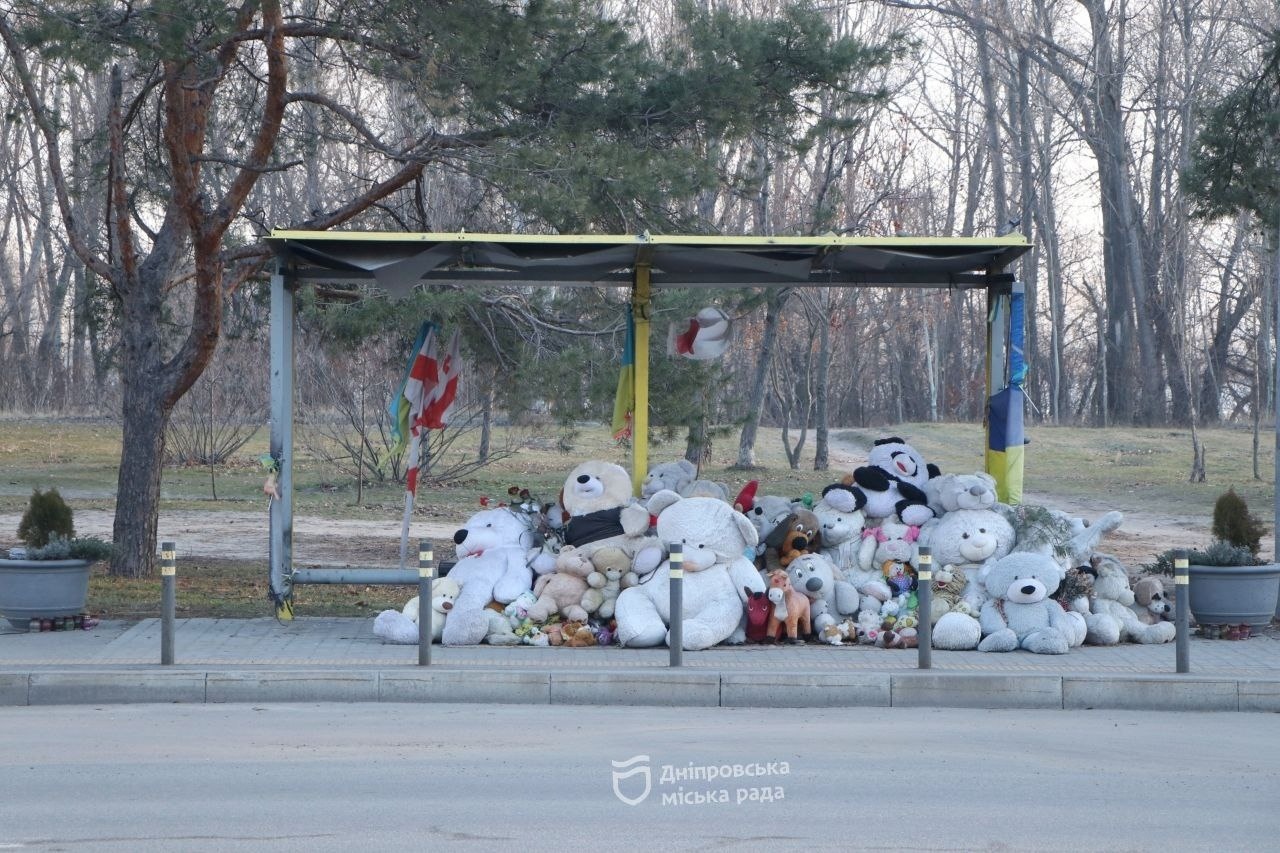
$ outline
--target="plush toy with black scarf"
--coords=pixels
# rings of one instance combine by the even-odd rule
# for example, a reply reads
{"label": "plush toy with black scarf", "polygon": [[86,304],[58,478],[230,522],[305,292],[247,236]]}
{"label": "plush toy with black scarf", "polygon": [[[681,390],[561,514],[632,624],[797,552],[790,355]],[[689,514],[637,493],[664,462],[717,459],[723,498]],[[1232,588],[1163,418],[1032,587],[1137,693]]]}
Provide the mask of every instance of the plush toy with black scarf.
{"label": "plush toy with black scarf", "polygon": [[562,503],[570,517],[563,530],[564,544],[557,558],[557,570],[579,572],[584,579],[593,569],[591,560],[596,551],[608,547],[619,547],[631,561],[630,570],[621,583],[625,589],[658,566],[665,554],[660,541],[648,534],[650,520],[649,511],[632,497],[630,476],[620,465],[599,461],[588,461],[580,464],[566,478],[562,493]]}

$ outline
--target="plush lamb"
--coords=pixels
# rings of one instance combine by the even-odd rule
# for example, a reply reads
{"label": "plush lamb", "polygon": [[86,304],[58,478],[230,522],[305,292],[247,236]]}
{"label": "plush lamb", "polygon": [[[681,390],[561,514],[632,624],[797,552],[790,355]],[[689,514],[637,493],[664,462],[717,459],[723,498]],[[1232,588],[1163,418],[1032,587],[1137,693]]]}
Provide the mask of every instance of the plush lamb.
{"label": "plush lamb", "polygon": [[[709,497],[682,498],[676,493],[665,489],[654,495],[647,508],[657,515],[657,535],[663,543],[683,545],[683,645],[687,650],[706,649],[733,636],[743,620],[747,594],[764,590],[764,582],[747,555],[756,543],[756,529],[747,518],[725,502]],[[621,646],[653,647],[669,640],[668,627],[671,619],[669,589],[669,563],[665,563],[640,584],[623,590],[617,599],[615,613]]]}
{"label": "plush lamb", "polygon": [[586,578],[588,588],[581,599],[582,608],[589,614],[593,614],[604,621],[614,616],[616,601],[621,591],[621,584],[630,562],[624,552],[617,548],[604,548],[595,552],[592,559],[593,570]]}
{"label": "plush lamb", "polygon": [[832,505],[824,498],[814,506],[813,512],[821,526],[821,553],[830,559],[839,573],[858,568],[857,556],[862,543],[862,534],[865,524],[865,515],[859,510],[846,512]]}
{"label": "plush lamb", "polygon": [[510,625],[502,615],[486,608],[491,600],[507,604],[531,587],[533,573],[529,563],[542,551],[535,544],[535,535],[527,515],[504,508],[484,510],[472,516],[464,527],[456,532],[454,538],[458,560],[448,576],[460,586],[460,593],[445,624],[441,639],[445,645],[476,645],[494,633],[492,616],[496,616],[510,634]]}
{"label": "plush lamb", "polygon": [[1006,652],[1021,648],[1040,654],[1066,654],[1070,646],[1074,627],[1067,613],[1049,597],[1062,580],[1062,568],[1051,556],[1028,552],[1014,552],[998,560],[987,568],[985,580],[986,589],[991,598],[983,607],[980,620],[984,636],[977,649],[986,652]]}
{"label": "plush lamb", "polygon": [[930,508],[940,517],[946,513],[964,509],[974,510],[981,509],[991,509],[997,501],[996,482],[992,476],[984,472],[976,472],[972,474],[943,474],[929,479],[924,486]]}
{"label": "plush lamb", "polygon": [[561,500],[570,517],[564,528],[564,543],[556,563],[557,571],[566,569],[585,578],[591,570],[590,559],[595,550],[606,547],[619,547],[631,557],[633,575],[625,580],[628,585],[656,567],[664,555],[658,539],[648,536],[650,511],[632,498],[630,475],[619,465],[599,461],[587,461],[577,466],[565,479]]}
{"label": "plush lamb", "polygon": [[927,464],[917,451],[897,436],[876,440],[868,456],[868,465],[854,469],[852,480],[865,496],[866,504],[863,510],[869,519],[880,519],[895,515],[906,524],[918,526],[933,517],[924,487],[929,479],[941,475],[936,465]]}
{"label": "plush lamb", "polygon": [[[420,614],[420,600],[416,595],[407,602],[402,611],[384,610],[374,620],[373,633],[386,643],[397,644],[418,644],[418,622]],[[452,610],[459,592],[459,585],[452,577],[434,578],[431,587],[432,625],[432,642],[440,642],[447,615]]]}
{"label": "plush lamb", "polygon": [[821,554],[807,554],[792,561],[787,570],[793,587],[807,596],[811,601],[811,621],[813,631],[818,632],[859,611],[860,597],[856,589],[836,571],[830,560]]}
{"label": "plush lamb", "polygon": [[1176,628],[1172,622],[1159,622],[1155,624],[1143,624],[1132,608],[1136,598],[1129,585],[1128,569],[1112,555],[1101,554],[1092,562],[1097,573],[1094,583],[1094,597],[1091,603],[1091,614],[1085,617],[1088,628],[1086,642],[1097,645],[1114,645],[1122,641],[1149,644],[1169,642],[1175,638]]}

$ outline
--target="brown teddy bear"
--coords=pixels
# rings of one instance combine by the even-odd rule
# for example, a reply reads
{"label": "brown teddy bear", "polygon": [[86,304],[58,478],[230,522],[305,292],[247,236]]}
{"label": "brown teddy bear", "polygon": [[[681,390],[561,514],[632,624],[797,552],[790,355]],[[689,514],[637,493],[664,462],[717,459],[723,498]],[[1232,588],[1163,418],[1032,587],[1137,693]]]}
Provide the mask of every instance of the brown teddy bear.
{"label": "brown teddy bear", "polygon": [[563,645],[570,647],[582,647],[597,646],[597,640],[595,632],[587,625],[580,621],[571,621],[562,624]]}
{"label": "brown teddy bear", "polygon": [[792,511],[769,535],[766,541],[767,545],[776,549],[779,564],[786,568],[795,559],[806,554],[817,553],[821,550],[821,522],[812,511],[798,507]]}

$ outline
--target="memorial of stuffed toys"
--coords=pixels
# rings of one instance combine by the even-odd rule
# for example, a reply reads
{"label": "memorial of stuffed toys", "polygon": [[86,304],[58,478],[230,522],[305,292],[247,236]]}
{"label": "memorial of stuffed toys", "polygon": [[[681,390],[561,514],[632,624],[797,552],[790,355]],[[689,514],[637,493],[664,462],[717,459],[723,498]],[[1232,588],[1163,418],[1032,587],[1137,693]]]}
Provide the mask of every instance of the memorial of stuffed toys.
{"label": "memorial of stuffed toys", "polygon": [[[749,643],[915,648],[922,618],[930,621],[933,649],[1066,654],[1083,644],[1165,643],[1175,639],[1168,596],[1159,577],[1145,577],[1131,588],[1129,568],[1102,550],[1102,539],[1123,521],[1118,511],[1085,520],[1051,508],[998,503],[994,480],[985,473],[942,473],[899,436],[876,440],[865,465],[801,498],[759,494],[757,482],[746,483],[730,500],[730,486],[698,478],[695,466],[683,460],[652,465],[636,499],[628,473],[616,464],[593,460],[580,463],[567,474],[557,503],[528,501],[480,509],[455,532],[456,564],[431,586],[432,639],[445,645],[667,646],[671,635],[670,550],[679,543],[683,557],[682,646],[690,650]],[[388,643],[415,643],[421,602],[415,596],[400,610],[386,610],[374,620],[374,633]],[[932,555],[931,607],[920,613],[918,560],[925,545]]]}

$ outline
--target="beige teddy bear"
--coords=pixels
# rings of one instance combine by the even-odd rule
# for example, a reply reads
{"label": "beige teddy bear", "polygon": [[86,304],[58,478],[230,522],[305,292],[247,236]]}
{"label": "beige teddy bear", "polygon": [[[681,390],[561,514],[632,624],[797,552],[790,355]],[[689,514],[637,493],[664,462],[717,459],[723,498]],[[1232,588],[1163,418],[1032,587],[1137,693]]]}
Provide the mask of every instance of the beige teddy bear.
{"label": "beige teddy bear", "polygon": [[616,600],[622,588],[624,577],[631,574],[629,570],[631,561],[622,549],[614,547],[606,547],[595,552],[591,559],[594,570],[587,577],[586,582],[589,588],[584,594],[581,603],[584,610],[602,619],[608,619],[613,616]]}

